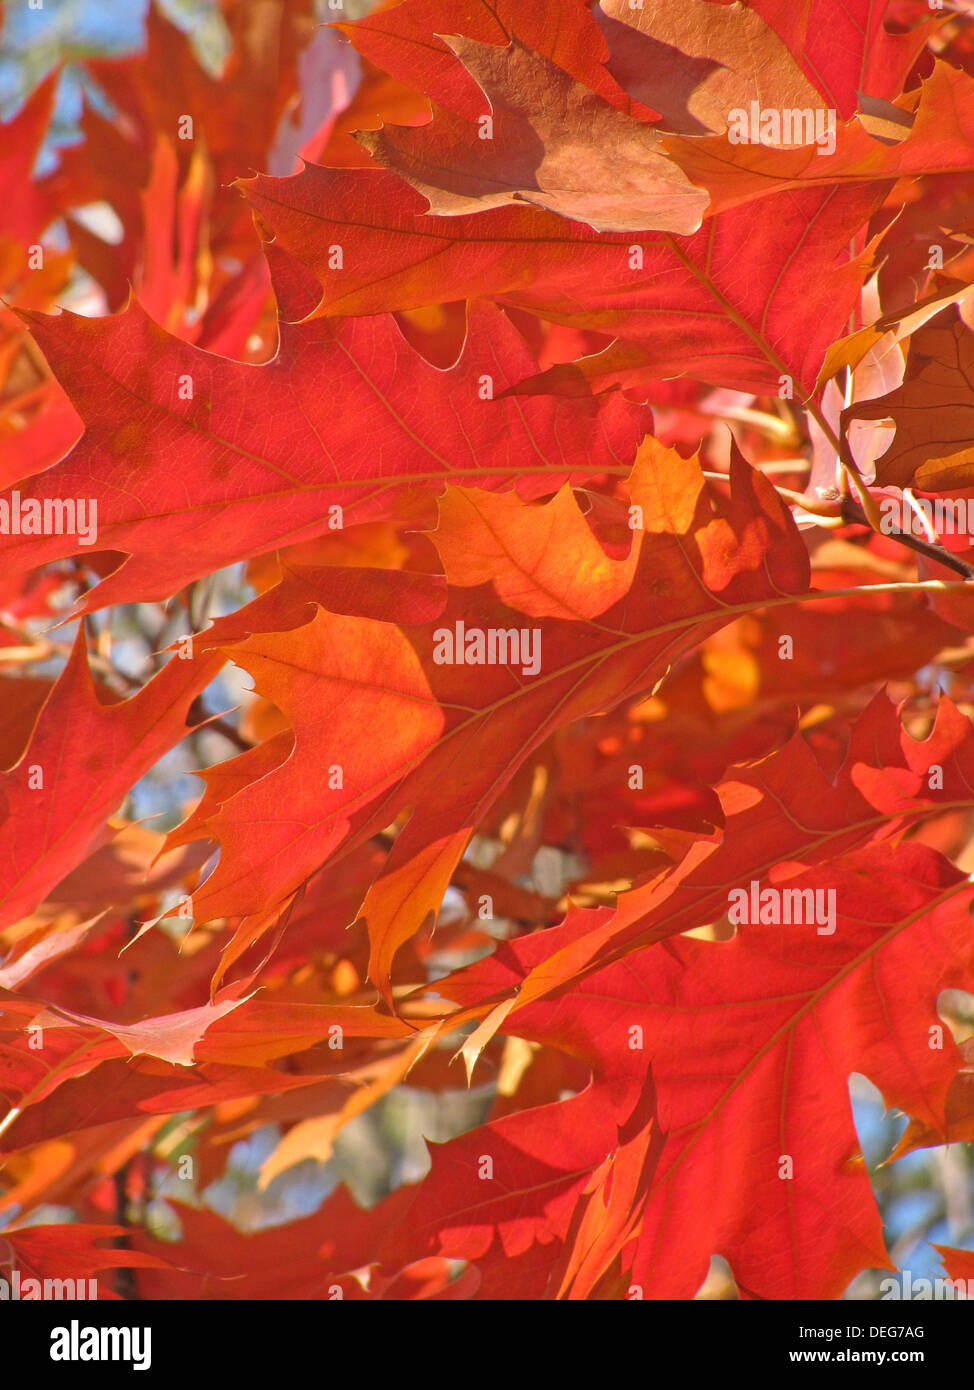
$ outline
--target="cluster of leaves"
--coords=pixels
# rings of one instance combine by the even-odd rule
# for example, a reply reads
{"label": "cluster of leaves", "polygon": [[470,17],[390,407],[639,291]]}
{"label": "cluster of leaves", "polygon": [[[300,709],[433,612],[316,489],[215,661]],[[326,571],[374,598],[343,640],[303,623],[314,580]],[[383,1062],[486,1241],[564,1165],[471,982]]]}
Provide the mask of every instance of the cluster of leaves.
{"label": "cluster of leaves", "polygon": [[[974,805],[974,536],[930,530],[916,492],[965,504],[974,492],[974,42],[960,15],[915,1],[411,0],[324,28],[311,0],[221,0],[230,49],[222,73],[207,72],[185,34],[152,8],[144,53],[80,63],[87,97],[78,140],[36,174],[59,74],[50,75],[0,133],[0,516],[83,498],[98,521],[94,545],[63,529],[0,526],[0,1198],[0,1267],[65,1278],[117,1267],[123,1291],[154,1298],[586,1299],[694,1297],[719,1253],[743,1298],[838,1298],[860,1270],[893,1267],[849,1108],[849,1075],[863,1073],[909,1121],[895,1152],[974,1139],[972,1052]],[[364,1209],[340,1186],[311,1217],[245,1235],[197,1199],[242,1136],[280,1125],[261,1185],[308,1159],[327,1161],[344,1127],[401,1086],[443,1094],[490,1082],[485,1122],[435,1146],[428,1174]],[[166,834],[135,818],[131,790],[179,746],[204,781]],[[832,119],[831,145],[735,142],[729,113],[753,107]],[[731,894],[835,893],[835,922],[733,921]],[[444,634],[524,633],[520,661],[443,660]],[[131,1215],[178,1171],[178,1240],[163,1240]],[[232,668],[255,689],[242,714],[213,706]],[[249,601],[220,604],[220,571],[243,564]],[[77,1224],[44,1224],[51,1206],[71,1207]],[[943,1251],[958,1278],[969,1254]]]}

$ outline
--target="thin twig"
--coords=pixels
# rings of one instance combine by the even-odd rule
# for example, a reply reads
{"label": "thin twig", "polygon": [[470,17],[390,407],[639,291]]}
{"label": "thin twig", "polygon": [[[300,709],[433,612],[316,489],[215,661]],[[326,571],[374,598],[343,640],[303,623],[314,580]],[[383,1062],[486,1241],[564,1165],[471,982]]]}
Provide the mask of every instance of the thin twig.
{"label": "thin twig", "polygon": [[[908,533],[896,530],[883,532],[908,548],[952,570],[968,580],[974,579],[974,567],[939,544],[927,541]],[[842,501],[841,515],[846,522],[870,527],[869,520],[860,506],[851,496],[846,496]]]}

